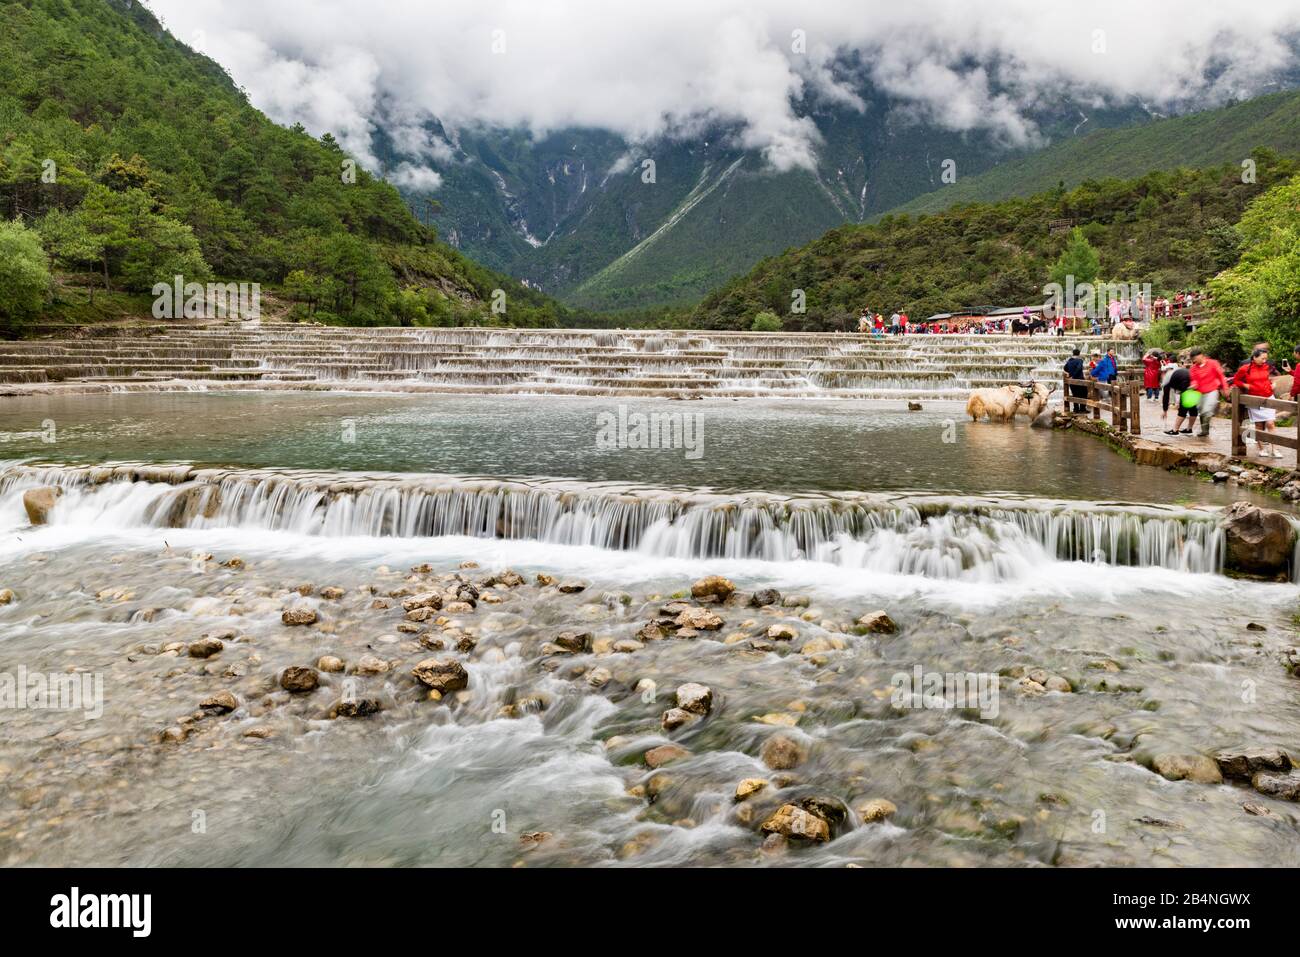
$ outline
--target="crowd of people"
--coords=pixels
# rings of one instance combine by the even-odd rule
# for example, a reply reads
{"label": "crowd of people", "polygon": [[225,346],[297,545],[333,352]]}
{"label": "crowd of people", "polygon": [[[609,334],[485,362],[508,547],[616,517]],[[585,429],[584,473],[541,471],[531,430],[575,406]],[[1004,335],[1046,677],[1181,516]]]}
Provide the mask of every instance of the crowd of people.
{"label": "crowd of people", "polygon": [[1032,335],[1038,333],[1050,333],[1065,336],[1067,319],[1063,315],[1049,319],[1027,308],[1021,317],[992,318],[980,316],[956,317],[923,321],[912,321],[905,312],[895,312],[887,319],[881,314],[863,308],[858,321],[858,333],[875,335],[942,334],[984,335],[1001,333],[1017,335]]}
{"label": "crowd of people", "polygon": [[[1221,400],[1235,387],[1245,394],[1261,398],[1274,398],[1277,378],[1291,375],[1289,398],[1300,402],[1300,377],[1293,374],[1300,363],[1300,344],[1294,350],[1295,362],[1275,363],[1270,357],[1270,343],[1260,342],[1253,347],[1250,359],[1240,365],[1229,379],[1220,362],[1198,348],[1189,349],[1185,355],[1151,349],[1142,358],[1144,395],[1147,402],[1161,402],[1163,424],[1168,425],[1171,409],[1174,414],[1174,426],[1163,431],[1168,436],[1190,435],[1199,428],[1200,438],[1209,438],[1212,420]],[[1119,376],[1119,368],[1115,350],[1112,346],[1104,355],[1094,351],[1086,365],[1079,349],[1075,349],[1063,368],[1067,377],[1073,380],[1113,383]],[[1258,442],[1258,434],[1276,431],[1276,410],[1263,407],[1246,407],[1249,423],[1254,428],[1259,456],[1280,458],[1284,455],[1276,445]],[[1070,385],[1070,400],[1087,398],[1088,385]],[[1078,414],[1086,407],[1072,400],[1072,410]]]}

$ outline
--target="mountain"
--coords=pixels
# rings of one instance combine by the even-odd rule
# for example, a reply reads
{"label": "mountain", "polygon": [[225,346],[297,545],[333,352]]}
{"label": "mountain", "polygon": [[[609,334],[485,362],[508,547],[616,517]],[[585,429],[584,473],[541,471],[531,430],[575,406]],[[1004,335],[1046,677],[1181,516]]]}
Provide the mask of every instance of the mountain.
{"label": "mountain", "polygon": [[[852,327],[864,306],[887,315],[899,309],[916,318],[967,307],[1016,305],[1044,301],[1043,288],[1074,227],[1079,228],[1099,254],[1102,280],[1152,286],[1153,295],[1201,285],[1208,278],[1238,262],[1240,237],[1234,227],[1251,200],[1296,172],[1298,162],[1258,149],[1256,182],[1244,183],[1237,162],[1213,169],[1158,171],[1134,180],[1087,181],[1070,191],[1060,187],[1028,198],[1014,198],[991,204],[966,204],[929,216],[886,215],[878,223],[839,226],[813,242],[762,261],[745,275],[734,278],[681,318],[684,325],[702,328],[747,329],[761,310],[780,315],[786,329],[834,330]],[[806,312],[792,313],[793,291],[804,290]]]}
{"label": "mountain", "polygon": [[[101,304],[116,294],[139,296],[176,273],[198,282],[215,277],[261,282],[293,302],[295,313],[331,323],[457,323],[490,321],[554,325],[571,314],[558,303],[468,259],[416,219],[396,189],[354,165],[328,134],[317,141],[300,129],[279,127],[253,107],[220,66],[177,41],[136,0],[9,0],[0,4],[0,220],[19,219],[38,234],[55,266],[81,275],[93,305],[96,281],[107,287]],[[53,317],[84,303],[57,281]],[[497,289],[506,291],[504,315],[489,312]]]}
{"label": "mountain", "polygon": [[[804,103],[801,113],[814,119],[820,135],[816,169],[774,172],[758,154],[738,148],[734,129],[718,128],[689,140],[669,138],[634,145],[602,130],[562,130],[537,139],[522,131],[449,131],[434,123],[430,131],[453,144],[454,158],[434,164],[443,181],[437,191],[407,195],[417,202],[433,197],[442,206],[434,219],[447,240],[483,263],[517,276],[573,305],[595,309],[624,309],[690,303],[765,256],[812,239],[840,224],[867,220],[941,184],[944,159],[955,159],[960,176],[977,174],[1013,154],[987,134],[954,132],[918,121],[907,107],[868,90],[864,112]],[[1044,105],[1033,117],[1049,138],[1069,138],[1082,126],[1132,124],[1151,118],[1141,107],[1083,111],[1078,104],[1065,101]],[[418,159],[400,154],[381,133],[376,150],[390,170]],[[654,160],[654,183],[643,181],[645,159]]]}
{"label": "mountain", "polygon": [[[764,257],[807,242],[843,223],[867,222],[896,209],[935,211],[954,202],[1006,198],[1101,176],[1131,177],[1185,163],[1212,165],[1243,158],[1257,145],[1289,152],[1300,148],[1299,93],[1283,93],[1185,117],[1161,119],[1139,105],[1100,109],[1066,99],[1041,105],[1030,117],[1052,145],[1040,150],[1011,150],[983,132],[958,133],[918,120],[908,106],[865,88],[863,112],[805,102],[798,112],[813,119],[821,136],[815,170],[772,171],[757,154],[737,148],[733,130],[716,129],[690,140],[665,139],[636,146],[602,131],[566,130],[536,140],[522,131],[435,131],[453,142],[454,158],[435,165],[444,182],[434,194],[443,207],[435,218],[447,239],[464,251],[576,306],[610,310],[689,304]],[[956,162],[957,182],[944,186],[941,177],[945,159]],[[643,159],[655,160],[655,183],[643,183]],[[392,166],[411,159],[390,152]]]}
{"label": "mountain", "polygon": [[957,182],[917,197],[894,208],[891,212],[909,214],[938,212],[959,203],[996,201],[1016,196],[1027,196],[1063,184],[1070,187],[1089,179],[1137,177],[1155,169],[1169,169],[1175,166],[1204,167],[1245,160],[1259,146],[1287,154],[1300,154],[1300,91],[1288,91],[1266,95],[1222,108],[1156,121],[1131,128],[1100,130],[1072,141],[1053,145],[1025,156],[1009,159],[978,175],[958,178]]}

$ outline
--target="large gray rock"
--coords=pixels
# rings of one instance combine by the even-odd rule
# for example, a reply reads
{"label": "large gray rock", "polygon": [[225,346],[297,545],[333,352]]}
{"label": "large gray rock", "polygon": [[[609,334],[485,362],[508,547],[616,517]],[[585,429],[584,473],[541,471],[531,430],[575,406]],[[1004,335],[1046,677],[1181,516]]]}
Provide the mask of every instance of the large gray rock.
{"label": "large gray rock", "polygon": [[1287,570],[1294,550],[1296,534],[1287,516],[1276,510],[1261,508],[1248,502],[1237,502],[1228,508],[1221,523],[1226,539],[1226,566],[1230,569],[1251,574],[1272,576]]}
{"label": "large gray rock", "polygon": [[1186,780],[1197,783],[1217,784],[1222,782],[1222,776],[1215,761],[1203,755],[1166,753],[1158,755],[1152,760],[1152,767],[1155,772],[1172,781]]}
{"label": "large gray rock", "polygon": [[1252,785],[1259,792],[1268,796],[1284,800],[1295,801],[1300,801],[1300,772],[1294,771],[1285,774],[1269,772],[1263,772],[1255,774],[1252,779]]}

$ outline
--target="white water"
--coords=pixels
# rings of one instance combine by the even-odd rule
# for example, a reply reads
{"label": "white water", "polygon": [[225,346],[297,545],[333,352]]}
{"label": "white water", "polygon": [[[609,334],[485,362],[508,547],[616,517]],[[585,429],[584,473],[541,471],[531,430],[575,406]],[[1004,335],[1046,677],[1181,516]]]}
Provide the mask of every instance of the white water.
{"label": "white water", "polygon": [[1067,561],[1209,574],[1221,570],[1224,545],[1215,510],[1005,499],[964,500],[925,496],[822,495],[796,498],[549,482],[504,482],[441,476],[371,476],[282,471],[201,470],[182,466],[56,467],[12,465],[0,472],[0,521],[15,530],[27,524],[21,498],[26,490],[49,484],[64,490],[49,519],[54,529],[120,531],[169,528],[199,531],[236,530],[334,539],[398,538],[423,543],[442,538],[493,539],[577,547],[649,558],[809,564],[944,581],[997,582],[1033,579],[1046,567]]}

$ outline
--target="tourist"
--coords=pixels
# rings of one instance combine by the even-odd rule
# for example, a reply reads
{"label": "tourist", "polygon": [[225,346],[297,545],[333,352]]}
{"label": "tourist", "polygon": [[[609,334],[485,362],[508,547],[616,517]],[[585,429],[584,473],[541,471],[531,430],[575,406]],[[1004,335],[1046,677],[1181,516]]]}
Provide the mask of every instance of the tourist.
{"label": "tourist", "polygon": [[1209,358],[1201,349],[1192,349],[1190,355],[1192,364],[1190,369],[1191,387],[1201,394],[1198,412],[1200,420],[1200,438],[1209,438],[1211,420],[1218,405],[1220,394],[1227,391],[1229,387],[1220,363],[1216,360]]}
{"label": "tourist", "polygon": [[900,314],[896,311],[890,316],[890,331],[892,335],[898,335],[901,319]]}
{"label": "tourist", "polygon": [[1300,401],[1300,345],[1297,345],[1293,351],[1295,361],[1293,364],[1292,379],[1293,379],[1289,394],[1291,401]]}
{"label": "tourist", "polygon": [[1162,390],[1162,422],[1167,423],[1169,409],[1171,398],[1177,408],[1176,422],[1173,429],[1165,430],[1165,435],[1191,434],[1198,411],[1196,401],[1188,405],[1183,405],[1183,394],[1192,388],[1189,370],[1176,360]]}
{"label": "tourist", "polygon": [[[1251,360],[1239,367],[1231,383],[1251,396],[1270,399],[1274,396],[1268,350],[1257,347],[1253,350]],[[1247,407],[1248,418],[1254,427],[1258,453],[1261,457],[1283,459],[1283,454],[1278,447],[1258,441],[1260,432],[1275,432],[1276,410],[1264,407]]]}
{"label": "tourist", "polygon": [[1110,383],[1114,381],[1118,374],[1117,362],[1114,349],[1112,346],[1103,357],[1098,361],[1090,374],[1100,383]]}
{"label": "tourist", "polygon": [[1160,355],[1156,350],[1152,350],[1143,357],[1145,397],[1150,401],[1155,401],[1159,393],[1161,385],[1161,362]]}
{"label": "tourist", "polygon": [[867,333],[870,329],[871,322],[870,317],[870,310],[863,308],[860,315],[858,323],[858,333]]}
{"label": "tourist", "polygon": [[[1070,357],[1065,363],[1064,368],[1065,375],[1069,378],[1075,380],[1084,380],[1084,365],[1079,348],[1074,348]],[[1069,394],[1076,399],[1087,398],[1088,386],[1072,384],[1069,387]],[[1081,413],[1085,412],[1085,407],[1078,403],[1074,403],[1071,410],[1075,413]]]}

